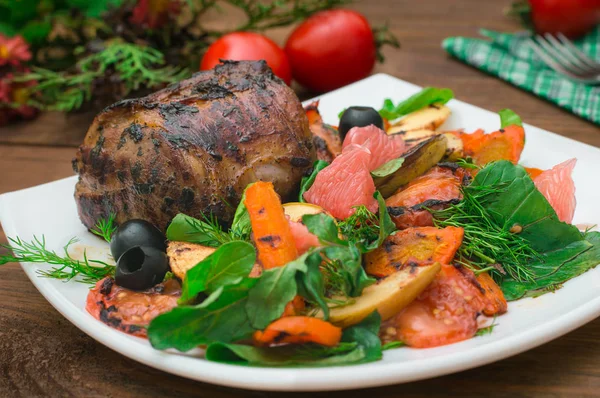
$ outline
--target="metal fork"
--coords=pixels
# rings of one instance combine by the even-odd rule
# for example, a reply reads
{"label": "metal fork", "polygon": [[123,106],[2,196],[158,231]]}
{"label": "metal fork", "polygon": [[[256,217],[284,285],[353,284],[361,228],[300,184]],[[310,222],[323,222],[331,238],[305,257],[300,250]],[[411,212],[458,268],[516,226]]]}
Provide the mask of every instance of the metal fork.
{"label": "metal fork", "polygon": [[530,39],[529,44],[536,54],[553,70],[564,75],[573,80],[587,84],[595,85],[600,84],[600,64],[588,56],[576,47],[570,40],[560,33],[555,36],[547,33],[544,36],[538,35],[534,39]]}

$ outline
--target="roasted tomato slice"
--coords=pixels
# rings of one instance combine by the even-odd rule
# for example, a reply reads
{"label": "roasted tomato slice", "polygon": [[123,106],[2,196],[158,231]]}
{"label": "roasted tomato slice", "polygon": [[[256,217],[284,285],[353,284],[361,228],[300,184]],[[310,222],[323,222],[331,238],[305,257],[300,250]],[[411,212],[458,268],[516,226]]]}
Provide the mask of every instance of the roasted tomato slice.
{"label": "roasted tomato slice", "polygon": [[105,278],[97,283],[95,287],[88,294],[86,305],[86,310],[93,316],[109,326],[124,332],[141,337],[147,337],[145,326],[149,325],[150,321],[161,313],[167,312],[177,305],[177,300],[180,295],[180,284],[174,280],[169,280],[154,287],[144,292],[136,292],[117,286],[112,278]]}
{"label": "roasted tomato slice", "polygon": [[[430,286],[412,303],[396,316],[385,322],[381,327],[382,341],[400,340],[413,347],[424,348],[440,346],[468,339],[474,336],[478,328],[477,318],[482,312],[493,313],[506,312],[506,302],[499,288],[492,293],[489,289],[491,285],[482,286],[472,272],[459,266],[443,265],[442,269]],[[491,283],[497,287],[491,278],[484,283]],[[505,301],[502,307],[496,300]]]}

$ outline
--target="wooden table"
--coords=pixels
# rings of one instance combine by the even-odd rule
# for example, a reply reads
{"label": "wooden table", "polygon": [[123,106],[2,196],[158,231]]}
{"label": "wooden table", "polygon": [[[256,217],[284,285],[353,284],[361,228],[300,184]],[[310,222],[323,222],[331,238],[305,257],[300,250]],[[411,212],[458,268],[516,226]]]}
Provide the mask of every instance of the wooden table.
{"label": "wooden table", "polygon": [[[136,363],[97,343],[66,320],[48,304],[32,285],[16,263],[0,267],[0,396],[163,396],[238,397],[242,396],[271,397],[284,394],[236,390],[192,381],[167,374]],[[373,22],[379,23],[388,20],[393,31],[402,42],[402,50],[386,50],[387,62],[377,67],[375,72],[385,72],[417,84],[450,87],[460,99],[493,111],[509,106],[529,123],[600,147],[600,129],[544,101],[449,58],[440,48],[441,39],[453,35],[475,36],[480,27],[501,30],[515,30],[518,26],[503,17],[502,10],[511,0],[482,1],[478,0],[374,1],[369,0],[352,6],[362,12]],[[546,345],[506,360],[476,369],[430,380],[357,392],[290,394],[284,396],[342,397],[363,395],[389,397],[456,396],[539,397],[577,396],[600,396],[600,319],[581,328]],[[70,161],[75,152],[73,147],[0,145],[0,193],[23,188],[72,175]],[[283,42],[288,29],[274,31],[272,36]],[[0,230],[0,241],[6,240]]]}

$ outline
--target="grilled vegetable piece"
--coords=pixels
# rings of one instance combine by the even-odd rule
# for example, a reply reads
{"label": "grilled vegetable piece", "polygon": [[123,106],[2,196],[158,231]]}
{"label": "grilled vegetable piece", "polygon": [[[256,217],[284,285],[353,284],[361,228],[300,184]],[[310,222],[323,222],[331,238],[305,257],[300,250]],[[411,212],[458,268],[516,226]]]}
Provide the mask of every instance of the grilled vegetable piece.
{"label": "grilled vegetable piece", "polygon": [[141,337],[147,337],[145,326],[149,325],[150,321],[160,314],[167,312],[177,306],[177,300],[181,292],[181,286],[177,281],[170,279],[152,288],[142,292],[135,292],[116,285],[113,279],[107,277],[98,282],[93,289],[89,291],[86,302],[86,309],[91,315],[109,326],[126,333]]}
{"label": "grilled vegetable piece", "polygon": [[384,342],[400,340],[413,347],[424,348],[439,346],[465,340],[474,336],[478,328],[477,320],[478,314],[482,312],[490,315],[506,312],[506,303],[502,294],[498,287],[488,289],[479,284],[471,271],[464,268],[445,264],[430,286],[414,301],[396,316],[384,323],[381,328],[381,337]]}
{"label": "grilled vegetable piece", "polygon": [[417,178],[386,200],[386,205],[397,228],[402,229],[423,226],[433,226],[433,218],[427,208],[438,209],[443,208],[449,204],[454,203],[462,198],[460,187],[469,177],[462,169],[452,164],[443,167],[437,166],[432,168],[425,174]]}
{"label": "grilled vegetable piece", "polygon": [[134,218],[149,221],[163,231],[176,214],[183,213],[193,216],[212,213],[223,223],[231,222],[244,189],[249,183],[259,180],[272,181],[277,192],[284,198],[292,198],[302,177],[317,158],[305,111],[294,92],[272,73],[264,61],[227,61],[211,70],[197,73],[193,77],[142,98],[123,100],[107,108],[97,115],[76,155],[74,167],[79,174],[75,195],[80,217],[86,227],[92,228],[98,220],[114,212],[117,225]]}
{"label": "grilled vegetable piece", "polygon": [[323,122],[323,121],[318,109],[319,101],[316,101],[305,107],[306,114],[308,118],[310,130],[313,136],[313,142],[316,149],[316,154],[318,159],[330,162],[342,152],[342,140],[336,128]]}
{"label": "grilled vegetable piece", "polygon": [[289,202],[284,204],[283,205],[285,215],[289,217],[290,221],[297,222],[301,222],[304,215],[311,215],[323,213],[324,209],[317,205],[312,204],[308,203],[294,202]]}
{"label": "grilled vegetable piece", "polygon": [[538,176],[543,173],[544,170],[538,168],[528,167],[524,167],[531,179],[533,180]]}
{"label": "grilled vegetable piece", "polygon": [[251,220],[254,241],[258,252],[258,260],[264,269],[268,269],[282,266],[297,258],[298,254],[290,227],[279,198],[275,191],[272,183],[259,181],[250,186],[246,190],[246,197],[244,202]]}
{"label": "grilled vegetable piece", "polygon": [[446,138],[442,135],[438,135],[427,140],[412,148],[402,156],[406,159],[401,167],[394,173],[384,177],[377,177],[373,179],[377,190],[379,190],[384,198],[388,198],[401,187],[407,184],[414,179],[422,175],[441,160],[445,154],[447,146]]}
{"label": "grilled vegetable piece", "polygon": [[344,306],[330,309],[329,322],[344,328],[359,323],[376,309],[384,320],[391,318],[415,299],[432,281],[441,268],[439,263],[434,263],[417,267],[409,267],[395,272],[375,284],[365,288],[360,296],[356,298],[354,303]]}
{"label": "grilled vegetable piece", "polygon": [[459,268],[465,277],[473,283],[480,291],[482,295],[482,300],[484,304],[482,312],[488,316],[492,316],[505,313],[508,308],[507,301],[501,289],[495,282],[487,272],[481,272],[476,275],[471,271],[463,266]]}
{"label": "grilled vegetable piece", "polygon": [[288,316],[279,319],[273,322],[263,331],[256,331],[253,336],[253,341],[258,345],[275,345],[287,343],[292,344],[314,343],[320,345],[334,347],[340,342],[342,334],[342,329],[323,320],[317,318],[305,316]]}
{"label": "grilled vegetable piece", "polygon": [[438,135],[445,135],[447,142],[447,146],[444,158],[448,161],[455,161],[464,157],[462,140],[453,132],[441,132],[425,129],[418,129],[420,130],[402,131],[396,134],[402,136],[409,149],[429,139]]}
{"label": "grilled vegetable piece", "polygon": [[432,104],[432,105],[409,114],[404,117],[397,122],[391,125],[387,132],[389,134],[397,134],[403,131],[422,130],[434,130],[444,123],[451,113],[450,109],[444,105]]}
{"label": "grilled vegetable piece", "polygon": [[446,137],[447,143],[446,153],[445,154],[444,159],[451,162],[454,162],[460,159],[464,158],[464,146],[462,140],[455,135],[451,132],[445,132],[442,134]]}
{"label": "grilled vegetable piece", "polygon": [[187,271],[202,261],[216,250],[216,248],[204,246],[198,244],[183,242],[176,242],[170,241],[167,247],[167,254],[172,273],[181,280],[183,280]]}
{"label": "grilled vegetable piece", "polygon": [[523,127],[516,125],[511,125],[492,133],[485,135],[481,129],[471,134],[461,133],[454,133],[463,141],[464,155],[471,157],[476,164],[483,166],[490,162],[498,160],[508,160],[515,164],[519,161],[522,152],[525,144],[525,133]]}
{"label": "grilled vegetable piece", "polygon": [[444,264],[450,263],[462,242],[464,232],[462,228],[450,227],[439,229],[432,227],[418,227],[403,230],[391,235],[383,242],[382,246],[366,254],[364,259],[366,272],[370,275],[381,278],[392,275],[400,270],[412,268],[436,262]]}

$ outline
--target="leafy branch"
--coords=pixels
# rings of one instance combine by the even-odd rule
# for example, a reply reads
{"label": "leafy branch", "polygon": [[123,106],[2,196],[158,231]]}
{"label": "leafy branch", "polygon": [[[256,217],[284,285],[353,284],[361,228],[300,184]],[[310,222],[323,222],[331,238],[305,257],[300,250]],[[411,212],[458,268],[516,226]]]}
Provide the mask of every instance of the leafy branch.
{"label": "leafy branch", "polygon": [[103,218],[99,220],[94,227],[89,231],[102,238],[107,242],[110,243],[112,236],[117,229],[117,227],[114,222],[116,217],[114,213],[111,213],[107,220]]}
{"label": "leafy branch", "polygon": [[40,238],[34,236],[31,242],[24,241],[19,238],[9,238],[10,245],[0,244],[0,247],[10,250],[13,254],[0,256],[0,265],[13,262],[30,263],[45,263],[55,265],[59,265],[47,271],[39,270],[38,272],[41,276],[68,281],[78,276],[82,277],[78,281],[85,283],[92,284],[108,276],[114,276],[115,266],[101,261],[88,259],[84,250],[84,260],[76,260],[69,254],[68,249],[73,243],[78,242],[76,238],[71,239],[64,247],[64,256],[61,256],[55,252],[46,248],[46,243],[44,235]]}

